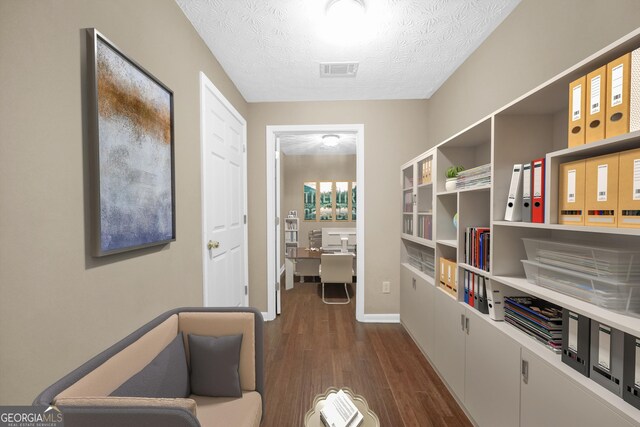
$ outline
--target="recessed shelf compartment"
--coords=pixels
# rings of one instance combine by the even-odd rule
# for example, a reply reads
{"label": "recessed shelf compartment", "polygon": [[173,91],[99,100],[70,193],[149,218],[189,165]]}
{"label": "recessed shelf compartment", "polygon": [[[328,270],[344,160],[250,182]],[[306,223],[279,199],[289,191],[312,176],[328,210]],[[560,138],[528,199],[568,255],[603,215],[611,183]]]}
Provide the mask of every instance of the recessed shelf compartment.
{"label": "recessed shelf compartment", "polygon": [[456,240],[439,240],[441,239],[437,240],[437,244],[438,244],[444,245],[452,248],[456,248],[458,247],[457,242]]}
{"label": "recessed shelf compartment", "polygon": [[590,303],[538,285],[528,282],[525,277],[511,276],[499,276],[493,275],[492,279],[511,287],[543,299],[591,318],[615,328],[637,336],[640,329],[640,318],[614,312]]}

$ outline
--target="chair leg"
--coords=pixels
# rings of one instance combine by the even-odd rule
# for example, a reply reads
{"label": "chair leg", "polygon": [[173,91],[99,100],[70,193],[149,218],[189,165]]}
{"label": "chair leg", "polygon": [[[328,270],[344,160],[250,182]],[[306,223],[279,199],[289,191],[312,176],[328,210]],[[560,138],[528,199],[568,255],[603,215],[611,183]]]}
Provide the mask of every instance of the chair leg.
{"label": "chair leg", "polygon": [[347,283],[344,283],[344,286],[347,300],[345,301],[339,302],[335,302],[327,301],[325,298],[325,290],[324,288],[325,284],[323,281],[322,286],[322,300],[325,304],[334,305],[340,305],[349,304],[351,300],[349,294],[347,286]]}

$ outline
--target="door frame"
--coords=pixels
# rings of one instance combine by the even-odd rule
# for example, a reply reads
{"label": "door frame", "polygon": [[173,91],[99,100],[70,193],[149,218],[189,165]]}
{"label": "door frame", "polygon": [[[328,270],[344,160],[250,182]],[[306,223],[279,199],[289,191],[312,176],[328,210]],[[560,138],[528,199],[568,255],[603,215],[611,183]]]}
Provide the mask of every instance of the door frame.
{"label": "door frame", "polygon": [[204,94],[207,89],[211,91],[215,97],[231,114],[236,119],[241,123],[242,129],[241,135],[242,139],[243,155],[243,189],[244,193],[243,208],[243,247],[243,262],[245,294],[243,300],[244,306],[248,306],[249,294],[248,265],[248,233],[247,206],[248,200],[247,189],[247,152],[246,148],[247,136],[247,123],[244,118],[215,86],[204,72],[200,71],[199,75],[200,109],[200,160],[201,172],[200,176],[201,180],[201,238],[202,258],[203,280],[203,306],[206,306],[208,294],[207,287],[208,272],[207,271],[208,250],[206,247],[206,205],[205,201],[206,187],[205,171],[206,163],[205,151],[206,151],[204,134],[205,128],[205,99]]}
{"label": "door frame", "polygon": [[[365,258],[365,228],[364,153],[364,124],[329,124],[327,125],[282,125],[266,127],[266,184],[267,204],[266,209],[267,231],[267,312],[264,320],[274,320],[276,316],[276,300],[275,296],[276,272],[275,236],[276,206],[275,175],[275,142],[277,134],[286,133],[342,133],[347,132],[356,134],[356,165],[357,199],[356,203],[357,215],[356,223],[357,235],[357,256],[356,309],[356,319],[361,322],[365,321],[364,308]],[[280,267],[276,273],[280,274]]]}

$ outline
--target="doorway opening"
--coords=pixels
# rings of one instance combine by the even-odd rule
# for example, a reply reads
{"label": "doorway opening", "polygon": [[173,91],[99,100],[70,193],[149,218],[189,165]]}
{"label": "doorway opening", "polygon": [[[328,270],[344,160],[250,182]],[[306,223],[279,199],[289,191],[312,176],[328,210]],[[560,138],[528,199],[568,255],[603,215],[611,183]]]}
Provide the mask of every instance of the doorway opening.
{"label": "doorway opening", "polygon": [[[281,278],[285,268],[285,245],[293,246],[295,236],[298,247],[310,247],[309,232],[315,230],[315,237],[321,239],[324,229],[325,239],[335,238],[339,247],[341,239],[348,250],[355,252],[355,280],[356,319],[362,322],[364,318],[365,249],[364,234],[364,126],[360,124],[342,125],[313,125],[267,126],[266,132],[267,152],[267,168],[267,235],[268,291],[266,320],[274,320],[278,312],[278,299],[282,292],[286,292]],[[282,195],[284,186],[281,182],[282,157],[299,164],[292,170],[299,171],[303,153],[312,154],[309,159],[316,157],[313,153],[327,152],[326,144],[314,140],[326,135],[336,135],[344,144],[346,151],[334,157],[336,163],[347,163],[355,157],[355,177],[345,170],[343,174],[326,175],[315,171],[310,167],[293,178],[287,175],[287,195]],[[316,212],[312,207],[313,196],[305,195],[306,183],[314,183],[318,195]],[[291,226],[286,219],[290,213],[298,218],[297,237],[294,232],[287,235],[285,228]],[[326,158],[312,163],[326,164],[332,160]],[[322,191],[332,193],[321,200]],[[353,199],[345,197],[345,193],[353,195]],[[289,155],[283,153],[282,144]],[[331,200],[330,205],[325,202]]]}

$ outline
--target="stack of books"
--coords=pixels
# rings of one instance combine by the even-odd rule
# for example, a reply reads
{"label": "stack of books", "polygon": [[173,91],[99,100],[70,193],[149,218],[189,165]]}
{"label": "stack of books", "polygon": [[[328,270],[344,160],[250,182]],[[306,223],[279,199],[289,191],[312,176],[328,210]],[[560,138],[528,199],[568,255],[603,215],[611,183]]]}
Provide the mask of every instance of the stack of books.
{"label": "stack of books", "polygon": [[328,427],[358,427],[362,422],[364,417],[358,410],[350,398],[343,390],[340,390],[336,393],[331,393],[327,398],[325,404],[320,411],[320,417],[323,424]]}
{"label": "stack of books", "polygon": [[490,271],[489,258],[490,260],[490,254],[489,250],[490,246],[490,228],[486,227],[467,227],[465,231],[465,263],[469,265],[480,269],[484,271]]}
{"label": "stack of books", "polygon": [[505,321],[539,341],[556,353],[560,353],[562,348],[562,308],[546,301],[535,297],[505,297]]}
{"label": "stack of books", "polygon": [[456,189],[459,190],[468,189],[483,186],[491,185],[491,164],[487,164],[459,172],[456,181]]}

